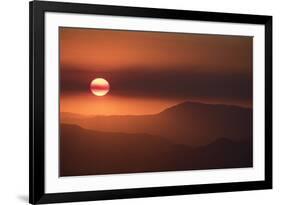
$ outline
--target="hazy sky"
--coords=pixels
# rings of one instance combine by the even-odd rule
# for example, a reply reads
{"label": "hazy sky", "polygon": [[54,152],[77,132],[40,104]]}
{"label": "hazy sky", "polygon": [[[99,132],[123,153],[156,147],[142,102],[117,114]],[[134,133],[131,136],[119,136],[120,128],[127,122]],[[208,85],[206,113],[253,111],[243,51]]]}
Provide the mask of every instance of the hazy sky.
{"label": "hazy sky", "polygon": [[[147,114],[156,113],[170,106],[186,100],[193,100],[207,102],[233,104],[247,106],[252,106],[252,37],[190,34],[155,32],[143,32],[111,30],[60,28],[60,61],[61,111],[85,114]],[[89,89],[89,85],[92,79],[101,77],[106,79],[110,84],[110,91],[105,97],[99,97],[92,95]]]}

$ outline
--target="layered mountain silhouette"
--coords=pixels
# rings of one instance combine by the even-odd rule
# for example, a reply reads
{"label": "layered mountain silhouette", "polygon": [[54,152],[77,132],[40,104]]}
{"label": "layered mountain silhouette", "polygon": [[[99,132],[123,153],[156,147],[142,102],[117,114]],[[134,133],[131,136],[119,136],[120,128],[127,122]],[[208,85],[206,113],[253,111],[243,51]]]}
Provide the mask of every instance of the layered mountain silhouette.
{"label": "layered mountain silhouette", "polygon": [[160,136],[178,144],[182,144],[194,146],[200,146],[209,144],[217,139],[224,138],[229,139],[235,142],[252,140],[252,109],[228,105],[217,105],[192,102],[185,102],[169,108],[157,114],[153,115],[129,116],[93,116],[88,117],[76,115],[69,113],[62,113],[61,120],[64,123],[75,124],[87,129],[106,132],[115,132],[137,134],[143,133],[151,135]]}
{"label": "layered mountain silhouette", "polygon": [[68,113],[61,113],[60,138],[60,176],[67,176],[105,174],[130,173],[164,171],[228,168],[248,167],[252,167],[252,109],[245,108],[227,105],[218,105],[190,102],[184,102],[154,115],[130,116],[85,116]]}
{"label": "layered mountain silhouette", "polygon": [[102,132],[84,129],[76,125],[61,124],[60,135],[61,133],[60,144],[60,176],[71,176],[103,174],[131,173],[146,172],[170,171],[227,168],[252,167],[252,145],[250,141],[237,142],[224,138],[220,138],[205,146],[193,147],[181,144],[177,144],[163,137],[145,134],[131,134]]}

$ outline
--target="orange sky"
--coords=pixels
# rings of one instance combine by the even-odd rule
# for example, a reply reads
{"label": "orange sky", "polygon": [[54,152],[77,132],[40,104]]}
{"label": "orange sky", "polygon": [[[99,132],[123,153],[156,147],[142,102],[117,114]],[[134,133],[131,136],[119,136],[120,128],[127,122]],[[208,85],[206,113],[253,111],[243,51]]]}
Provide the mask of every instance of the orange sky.
{"label": "orange sky", "polygon": [[[200,67],[203,71],[214,72],[220,71],[227,72],[251,72],[251,69],[246,69],[252,66],[251,55],[250,50],[252,46],[251,37],[245,37],[214,35],[199,35],[176,33],[171,34],[162,32],[134,32],[105,30],[89,29],[82,29],[60,28],[61,58],[61,65],[77,66],[81,69],[92,69],[93,66],[100,66],[101,70],[124,69],[137,65],[152,67],[155,69],[170,69],[170,66],[175,66],[190,65],[184,69],[192,69],[192,67]],[[228,65],[232,65],[230,69]]]}
{"label": "orange sky", "polygon": [[[153,114],[173,105],[186,100],[198,100],[206,102],[235,104],[251,106],[252,100],[252,37],[187,34],[155,32],[141,32],[69,28],[60,28],[60,65],[61,87],[61,111],[83,114],[103,114],[107,115],[114,114]],[[103,97],[93,96],[88,89],[91,79],[102,77],[109,81],[111,89],[109,93]]]}

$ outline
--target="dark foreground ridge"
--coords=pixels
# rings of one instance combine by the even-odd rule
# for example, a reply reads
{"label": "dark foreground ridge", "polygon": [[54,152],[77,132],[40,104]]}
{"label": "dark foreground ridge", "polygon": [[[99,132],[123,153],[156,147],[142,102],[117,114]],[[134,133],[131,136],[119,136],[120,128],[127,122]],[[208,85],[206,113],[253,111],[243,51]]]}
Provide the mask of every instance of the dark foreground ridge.
{"label": "dark foreground ridge", "polygon": [[207,145],[195,147],[177,143],[167,139],[167,137],[156,136],[148,134],[133,134],[119,133],[103,132],[84,129],[77,125],[61,124],[60,131],[60,176],[73,176],[86,175],[111,174],[148,172],[171,171],[208,169],[231,168],[252,167],[252,140],[236,141],[226,138],[218,138]]}

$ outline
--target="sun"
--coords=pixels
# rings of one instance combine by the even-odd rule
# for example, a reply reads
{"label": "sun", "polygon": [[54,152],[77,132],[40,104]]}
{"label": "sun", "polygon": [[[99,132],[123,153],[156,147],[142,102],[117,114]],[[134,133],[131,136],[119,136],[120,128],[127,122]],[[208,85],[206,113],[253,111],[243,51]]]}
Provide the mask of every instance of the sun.
{"label": "sun", "polygon": [[109,82],[103,78],[96,78],[92,80],[90,84],[90,91],[91,91],[93,95],[97,96],[101,97],[99,96],[104,96],[109,92],[110,88]]}

